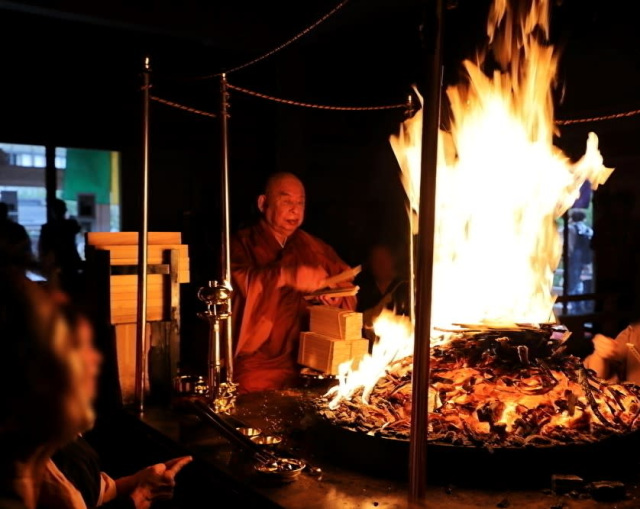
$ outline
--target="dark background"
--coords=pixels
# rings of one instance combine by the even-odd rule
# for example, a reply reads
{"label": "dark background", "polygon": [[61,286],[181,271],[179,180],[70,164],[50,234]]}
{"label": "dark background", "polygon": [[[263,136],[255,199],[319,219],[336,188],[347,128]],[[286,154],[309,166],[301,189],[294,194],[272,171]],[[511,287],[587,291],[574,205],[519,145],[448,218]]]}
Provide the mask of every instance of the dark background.
{"label": "dark background", "polygon": [[[282,43],[334,7],[335,1],[275,2],[228,2],[151,0],[0,2],[0,42],[2,50],[0,89],[0,141],[117,150],[122,152],[122,230],[140,229],[141,115],[140,73],[144,55],[151,55],[153,94],[211,112],[218,109],[218,81],[184,79],[223,70],[251,59]],[[274,104],[233,92],[231,96],[230,141],[231,219],[234,230],[255,218],[254,202],[266,176],[277,169],[298,173],[307,185],[308,203],[306,229],[331,243],[349,264],[362,263],[369,242],[380,238],[401,244],[407,229],[399,170],[387,140],[403,118],[403,111],[351,112],[318,111]],[[420,84],[424,74],[419,28],[427,2],[415,0],[352,0],[339,12],[308,35],[271,58],[229,76],[230,83],[274,95],[316,103],[353,106],[403,103],[413,83]],[[152,103],[149,230],[181,231],[190,248],[193,282],[182,289],[185,335],[194,334],[197,287],[219,275],[219,131],[217,122]],[[640,40],[630,4],[586,0],[555,1],[552,12],[552,39],[561,47],[557,118],[583,118],[640,108]],[[598,290],[618,295],[609,305],[612,319],[603,326],[612,335],[640,310],[638,258],[640,180],[638,132],[640,117],[633,117],[560,128],[557,143],[571,158],[583,154],[588,130],[597,132],[606,164],[617,169],[596,197],[596,247]],[[484,39],[488,1],[460,0],[446,12],[444,55],[446,83],[458,79],[460,59],[473,56]]]}

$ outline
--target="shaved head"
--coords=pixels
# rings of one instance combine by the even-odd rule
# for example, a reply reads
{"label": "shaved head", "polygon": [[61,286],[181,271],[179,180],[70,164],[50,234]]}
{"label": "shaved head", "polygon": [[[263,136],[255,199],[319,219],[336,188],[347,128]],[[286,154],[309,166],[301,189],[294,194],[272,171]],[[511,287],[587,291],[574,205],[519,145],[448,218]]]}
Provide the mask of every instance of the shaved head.
{"label": "shaved head", "polygon": [[269,176],[266,182],[264,190],[264,194],[268,196],[273,193],[274,189],[278,189],[279,185],[284,181],[296,182],[304,189],[304,187],[301,181],[297,176],[292,173],[288,172],[278,172]]}
{"label": "shaved head", "polygon": [[258,207],[267,223],[274,232],[279,241],[283,242],[301,225],[304,218],[305,200],[305,189],[300,179],[292,173],[280,172],[270,176],[266,183],[264,193],[258,197]]}

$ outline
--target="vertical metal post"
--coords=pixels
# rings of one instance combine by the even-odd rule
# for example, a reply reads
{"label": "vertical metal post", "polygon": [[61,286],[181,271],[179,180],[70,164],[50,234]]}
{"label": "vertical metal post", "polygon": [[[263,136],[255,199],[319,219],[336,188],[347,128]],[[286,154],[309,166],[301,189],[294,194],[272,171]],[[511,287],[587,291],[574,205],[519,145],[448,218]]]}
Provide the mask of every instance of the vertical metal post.
{"label": "vertical metal post", "polygon": [[[220,97],[221,143],[222,143],[221,152],[222,163],[221,174],[222,243],[221,256],[221,273],[222,284],[232,291],[232,285],[230,251],[230,224],[229,201],[229,165],[228,122],[229,96],[227,86],[226,74],[222,74],[220,84]],[[225,321],[226,343],[226,383],[233,383],[233,345],[232,320],[230,316]]]}
{"label": "vertical metal post", "polygon": [[45,156],[46,160],[45,173],[45,181],[47,210],[47,220],[50,221],[53,219],[53,205],[56,197],[57,185],[57,170],[55,166],[55,144],[48,143],[45,148]]}
{"label": "vertical metal post", "polygon": [[[415,258],[416,254],[415,249],[415,221],[414,216],[418,213],[418,209],[414,211],[415,194],[417,190],[410,186],[411,191],[406,192],[408,196],[409,242],[408,250],[409,260],[409,314],[411,326],[415,329],[415,315],[416,311],[415,306],[416,293],[415,282]],[[413,105],[413,96],[409,94],[407,102],[407,118],[414,115],[416,112]],[[411,183],[411,177],[408,176]]]}
{"label": "vertical metal post", "polygon": [[427,77],[424,98],[420,192],[419,225],[417,264],[417,285],[416,304],[417,308],[414,347],[412,391],[413,396],[409,464],[409,495],[412,502],[423,504],[426,498],[427,464],[428,401],[430,371],[430,342],[433,270],[435,235],[437,150],[440,110],[442,63],[443,0],[433,0],[428,11],[423,33],[426,53],[425,58]]}
{"label": "vertical metal post", "polygon": [[562,252],[563,272],[563,282],[562,286],[563,290],[563,294],[562,311],[563,315],[568,314],[569,301],[565,299],[569,296],[570,280],[569,282],[570,275],[569,262],[569,227],[568,212],[567,212],[562,216],[563,228],[563,248]]}
{"label": "vertical metal post", "polygon": [[415,236],[413,232],[414,226],[414,213],[410,208],[409,223],[410,232],[409,237],[409,311],[410,321],[415,331],[416,303],[415,272],[416,268],[415,259]]}
{"label": "vertical metal post", "polygon": [[148,197],[149,165],[149,115],[150,59],[147,55],[144,60],[143,79],[143,154],[142,177],[142,200],[141,223],[138,239],[138,277],[137,308],[136,359],[135,388],[135,402],[139,413],[144,411],[145,378],[147,370],[146,320],[147,316],[147,272],[148,250]]}

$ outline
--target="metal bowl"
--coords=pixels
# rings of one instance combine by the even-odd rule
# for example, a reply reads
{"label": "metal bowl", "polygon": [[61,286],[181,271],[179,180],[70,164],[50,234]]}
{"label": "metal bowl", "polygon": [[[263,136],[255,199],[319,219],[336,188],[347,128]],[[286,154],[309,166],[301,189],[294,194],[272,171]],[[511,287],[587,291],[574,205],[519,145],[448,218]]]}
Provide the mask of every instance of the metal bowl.
{"label": "metal bowl", "polygon": [[236,430],[242,434],[250,438],[255,437],[262,434],[262,430],[258,428],[246,427],[237,427]]}
{"label": "metal bowl", "polygon": [[299,477],[307,464],[302,461],[297,459],[287,458],[278,458],[275,462],[267,464],[261,463],[255,465],[254,468],[260,474],[264,476],[275,480],[287,482],[292,481]]}
{"label": "metal bowl", "polygon": [[276,446],[282,442],[282,437],[273,435],[259,435],[251,437],[251,440],[255,443],[259,445],[268,446]]}

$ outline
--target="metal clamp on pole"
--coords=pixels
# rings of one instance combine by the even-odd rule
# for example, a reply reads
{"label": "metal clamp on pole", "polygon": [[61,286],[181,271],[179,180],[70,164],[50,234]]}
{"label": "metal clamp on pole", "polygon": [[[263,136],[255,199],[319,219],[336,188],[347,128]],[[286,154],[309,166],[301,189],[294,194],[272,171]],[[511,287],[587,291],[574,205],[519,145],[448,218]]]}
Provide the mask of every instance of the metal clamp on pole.
{"label": "metal clamp on pole", "polygon": [[198,290],[198,299],[206,304],[206,310],[198,313],[198,317],[208,321],[209,325],[208,350],[208,401],[212,409],[217,413],[228,413],[234,408],[236,387],[234,384],[222,381],[221,348],[222,343],[221,324],[229,321],[231,313],[231,290],[226,286],[215,281],[209,281],[208,286],[202,287]]}

